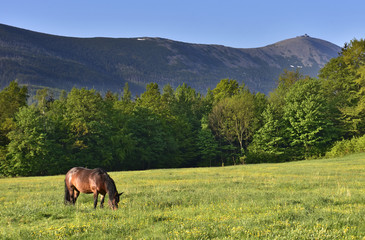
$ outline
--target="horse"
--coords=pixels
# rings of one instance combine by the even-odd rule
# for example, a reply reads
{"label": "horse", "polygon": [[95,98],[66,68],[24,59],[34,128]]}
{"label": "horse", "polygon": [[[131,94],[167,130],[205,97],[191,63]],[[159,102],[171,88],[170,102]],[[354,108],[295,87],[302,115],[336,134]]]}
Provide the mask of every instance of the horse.
{"label": "horse", "polygon": [[109,197],[108,205],[114,210],[118,209],[118,204],[120,200],[120,196],[124,193],[118,193],[115,184],[114,180],[110,177],[106,171],[100,168],[93,169],[89,169],[80,167],[74,167],[68,171],[65,177],[65,204],[70,204],[74,205],[80,193],[80,192],[88,194],[93,193],[94,201],[94,209],[96,208],[98,199],[98,194],[101,193],[101,199],[100,208],[103,208],[104,200],[106,194],[108,193]]}

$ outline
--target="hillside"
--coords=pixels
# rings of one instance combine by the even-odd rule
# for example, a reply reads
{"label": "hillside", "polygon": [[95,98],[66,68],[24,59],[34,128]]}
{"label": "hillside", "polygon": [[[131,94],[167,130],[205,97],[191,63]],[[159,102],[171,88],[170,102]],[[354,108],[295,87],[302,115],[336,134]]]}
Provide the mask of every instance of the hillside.
{"label": "hillside", "polygon": [[274,88],[279,74],[285,69],[300,68],[302,73],[315,76],[320,68],[324,66],[332,57],[336,57],[341,48],[327,41],[310,37],[306,35],[286,40],[260,48],[244,49],[233,48],[217,45],[192,44],[157,38],[75,38],[50,35],[17,28],[0,24],[0,90],[8,85],[10,81],[15,80],[22,84],[44,86],[69,90],[73,87],[81,87],[94,88],[101,91],[111,90],[119,92],[127,81],[133,93],[137,94],[144,91],[146,83],[155,82],[162,86],[168,83],[175,87],[184,82],[199,91],[204,92],[209,88],[214,88],[219,81],[224,78],[229,78],[245,82],[251,90],[267,93]]}

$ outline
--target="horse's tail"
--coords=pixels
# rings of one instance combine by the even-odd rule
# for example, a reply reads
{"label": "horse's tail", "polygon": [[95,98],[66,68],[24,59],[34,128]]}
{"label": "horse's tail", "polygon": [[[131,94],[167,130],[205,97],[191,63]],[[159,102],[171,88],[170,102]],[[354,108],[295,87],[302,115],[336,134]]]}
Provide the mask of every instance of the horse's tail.
{"label": "horse's tail", "polygon": [[71,202],[71,197],[66,183],[66,179],[65,181],[65,196],[64,203],[67,204]]}

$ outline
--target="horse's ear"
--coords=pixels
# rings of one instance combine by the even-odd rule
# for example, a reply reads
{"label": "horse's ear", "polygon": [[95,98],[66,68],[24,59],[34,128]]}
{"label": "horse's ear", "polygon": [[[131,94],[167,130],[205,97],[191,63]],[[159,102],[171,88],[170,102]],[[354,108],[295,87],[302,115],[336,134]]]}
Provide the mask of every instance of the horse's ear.
{"label": "horse's ear", "polygon": [[125,192],[121,192],[123,193],[118,194],[118,196],[120,196]]}

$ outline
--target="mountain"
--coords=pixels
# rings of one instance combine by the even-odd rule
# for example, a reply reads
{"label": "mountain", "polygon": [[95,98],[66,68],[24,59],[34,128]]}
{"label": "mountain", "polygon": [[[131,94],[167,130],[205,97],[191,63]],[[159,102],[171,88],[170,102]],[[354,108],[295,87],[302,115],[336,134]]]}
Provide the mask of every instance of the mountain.
{"label": "mountain", "polygon": [[209,88],[214,88],[220,80],[226,78],[235,79],[240,82],[244,81],[247,86],[253,91],[267,93],[274,88],[279,75],[285,69],[300,68],[302,74],[317,76],[318,70],[322,67],[332,58],[337,56],[341,48],[329,42],[304,35],[259,48],[246,49],[242,48],[234,48],[218,45],[193,44],[158,38],[79,38],[56,36],[27,30],[0,24],[0,90],[14,80],[21,84],[70,90],[73,87],[79,87],[94,88],[100,91],[112,90],[116,92],[120,92],[125,82],[129,83],[130,88],[135,95],[145,91],[145,85],[150,82],[155,82],[162,86],[166,84],[176,87],[184,82],[199,91],[204,92]]}

